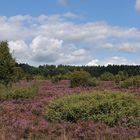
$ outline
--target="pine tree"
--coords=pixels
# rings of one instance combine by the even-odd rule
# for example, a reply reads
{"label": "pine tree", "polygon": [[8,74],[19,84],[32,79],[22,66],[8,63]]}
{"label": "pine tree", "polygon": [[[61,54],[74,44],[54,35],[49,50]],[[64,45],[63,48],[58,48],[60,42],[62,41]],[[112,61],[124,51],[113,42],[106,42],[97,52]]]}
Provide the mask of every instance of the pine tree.
{"label": "pine tree", "polygon": [[8,42],[7,41],[4,41],[0,42],[0,83],[4,84],[6,86],[11,85],[11,84],[15,79],[16,75],[15,77],[15,70],[14,72],[16,65],[15,60],[12,56],[12,55],[9,50],[8,46]]}

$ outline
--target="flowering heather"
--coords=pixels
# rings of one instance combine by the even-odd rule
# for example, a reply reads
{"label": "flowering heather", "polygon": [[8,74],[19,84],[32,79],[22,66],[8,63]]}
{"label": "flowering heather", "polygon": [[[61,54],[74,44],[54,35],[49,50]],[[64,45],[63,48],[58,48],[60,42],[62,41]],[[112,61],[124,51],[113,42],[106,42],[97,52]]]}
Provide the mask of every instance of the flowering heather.
{"label": "flowering heather", "polygon": [[[140,97],[139,92],[140,94],[140,88],[134,89],[119,89],[114,83],[110,82],[104,82],[100,83],[97,87],[82,87],[70,88],[70,81],[62,81],[58,83],[54,84],[50,81],[44,81],[40,84],[39,93],[33,99],[15,100],[8,100],[0,101],[0,140],[23,140],[27,139],[34,140],[95,140],[103,140],[108,139],[119,140],[117,139],[124,140],[131,140],[140,137],[140,127],[124,127],[125,119],[123,122],[123,127],[120,122],[120,124],[114,127],[110,127],[104,124],[99,123],[95,123],[92,121],[79,121],[76,123],[60,122],[62,123],[51,123],[46,121],[45,116],[45,108],[51,100],[66,95],[71,95],[71,94],[84,92],[90,91],[103,90],[105,89],[115,91],[132,92],[137,95],[138,99]],[[23,81],[19,84],[26,85],[31,84]]]}

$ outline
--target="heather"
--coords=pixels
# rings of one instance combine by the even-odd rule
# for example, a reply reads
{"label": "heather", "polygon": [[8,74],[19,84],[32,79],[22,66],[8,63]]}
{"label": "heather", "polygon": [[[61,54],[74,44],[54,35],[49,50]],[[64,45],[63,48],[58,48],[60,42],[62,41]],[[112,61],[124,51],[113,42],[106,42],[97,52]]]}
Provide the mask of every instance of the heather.
{"label": "heather", "polygon": [[[28,139],[35,140],[60,140],[64,139],[69,140],[100,140],[109,139],[116,140],[121,139],[130,140],[135,139],[140,137],[140,128],[137,126],[133,126],[129,127],[126,119],[123,119],[123,121],[117,125],[111,127],[103,123],[95,122],[91,120],[88,121],[80,120],[76,122],[62,122],[52,123],[46,120],[46,108],[50,102],[58,98],[65,96],[69,96],[83,92],[92,93],[90,92],[102,91],[106,88],[108,90],[114,91],[114,92],[118,91],[125,92],[131,92],[139,99],[140,88],[135,89],[131,89],[119,88],[110,81],[106,82],[102,82],[95,87],[79,87],[71,88],[70,81],[65,81],[61,80],[63,81],[54,84],[50,81],[42,81],[39,84],[39,91],[37,95],[33,98],[18,100],[12,99],[14,100],[8,100],[0,101],[0,139],[3,140],[18,140]],[[19,85],[26,86],[32,84],[32,82],[21,81]]]}
{"label": "heather", "polygon": [[140,102],[132,95],[127,93],[127,94],[120,93],[116,92],[110,92],[104,91],[106,92],[97,92],[81,94],[76,94],[69,96],[62,97],[51,102],[48,106],[46,110],[46,117],[49,121],[54,122],[60,122],[65,121],[72,122],[76,122],[80,120],[85,120],[83,121],[91,120],[95,122],[105,123],[106,124],[110,126],[113,126],[123,122],[124,119],[126,121],[128,126],[136,126],[140,127]]}

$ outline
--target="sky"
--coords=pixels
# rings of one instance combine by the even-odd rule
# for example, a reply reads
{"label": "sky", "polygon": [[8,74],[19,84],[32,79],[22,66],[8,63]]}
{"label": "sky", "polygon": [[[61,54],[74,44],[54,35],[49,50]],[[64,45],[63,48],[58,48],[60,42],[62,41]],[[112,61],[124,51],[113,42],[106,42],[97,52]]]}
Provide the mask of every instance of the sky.
{"label": "sky", "polygon": [[113,64],[120,65],[122,64],[127,65],[140,65],[140,0],[35,0],[0,0],[0,41],[7,40],[9,44],[10,51],[17,62],[22,63],[27,63],[36,66],[46,64],[53,64],[57,65],[61,64],[68,65],[88,65],[92,66]]}

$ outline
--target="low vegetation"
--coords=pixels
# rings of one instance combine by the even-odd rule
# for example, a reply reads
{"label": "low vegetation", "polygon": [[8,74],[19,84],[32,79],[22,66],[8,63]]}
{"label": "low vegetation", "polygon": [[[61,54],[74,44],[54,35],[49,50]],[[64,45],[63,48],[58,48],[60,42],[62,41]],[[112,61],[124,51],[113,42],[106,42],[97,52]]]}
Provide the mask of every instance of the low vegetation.
{"label": "low vegetation", "polygon": [[88,121],[91,120],[95,122],[105,123],[106,124],[110,126],[118,125],[119,123],[123,123],[124,119],[125,121],[125,125],[130,126],[140,126],[140,103],[133,95],[129,94],[118,93],[102,92],[95,92],[97,93],[85,94],[80,94],[68,96],[53,100],[49,105],[46,110],[46,119],[52,122],[60,122],[65,121],[72,122],[76,122],[80,120]]}
{"label": "low vegetation", "polygon": [[37,85],[32,85],[24,87],[20,86],[15,86],[7,88],[1,85],[0,88],[0,100],[8,100],[15,99],[13,100],[21,99],[25,99],[32,98],[37,94],[38,90],[38,89]]}
{"label": "low vegetation", "polygon": [[100,80],[105,81],[110,81],[114,80],[114,75],[113,74],[109,72],[106,72],[102,74],[101,73]]}
{"label": "low vegetation", "polygon": [[140,87],[140,76],[133,76],[135,77],[131,77],[127,79],[120,83],[121,87],[126,88],[132,87],[136,87],[136,88]]}
{"label": "low vegetation", "polygon": [[84,86],[84,87],[91,86],[96,86],[96,79],[92,77],[91,76],[88,72],[82,70],[80,71],[76,71],[71,74],[71,87],[75,87]]}
{"label": "low vegetation", "polygon": [[[10,52],[7,41],[2,41],[0,44],[0,135],[0,140],[7,140],[8,137],[12,140],[31,139],[38,140],[63,139],[67,140],[70,139],[81,140],[79,139],[88,140],[103,140],[111,140],[126,139],[130,140],[140,137],[140,103],[139,99],[140,85],[140,74],[140,66],[131,66],[123,65],[117,66],[113,65],[103,66],[84,66],[46,65],[36,67],[25,64],[18,64]],[[114,91],[123,91],[132,92],[133,94],[113,92]],[[112,90],[112,92],[102,92],[105,90],[103,89]],[[39,91],[37,86],[41,84]],[[135,92],[138,98],[135,97]],[[60,82],[61,80],[65,81]]]}

